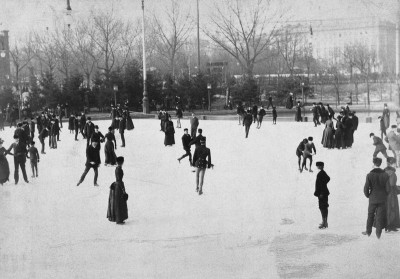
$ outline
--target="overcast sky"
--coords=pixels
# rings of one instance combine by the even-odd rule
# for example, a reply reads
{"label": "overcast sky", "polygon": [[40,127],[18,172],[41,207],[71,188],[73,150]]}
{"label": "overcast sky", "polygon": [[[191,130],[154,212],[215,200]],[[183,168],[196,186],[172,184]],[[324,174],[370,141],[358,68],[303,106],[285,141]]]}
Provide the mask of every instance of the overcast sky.
{"label": "overcast sky", "polygon": [[[397,0],[271,0],[276,5],[290,7],[290,20],[304,20],[338,18],[356,18],[374,16],[378,16],[384,19],[389,19],[394,20],[395,12],[397,9]],[[66,10],[66,0],[1,0],[2,6],[0,10],[0,30],[9,30],[11,39],[17,38],[28,32],[32,29],[40,29],[44,30],[47,27],[51,28],[55,19],[62,17]],[[141,0],[70,0],[74,18],[83,18],[88,16],[91,10],[96,9],[104,10],[110,9],[113,2],[117,14],[126,19],[134,19],[139,17],[141,13]],[[224,0],[200,0],[200,13],[202,21],[206,21],[213,10],[214,2]],[[159,12],[164,9],[170,0],[145,0],[146,10],[147,14],[154,11]],[[190,9],[195,13],[196,0],[178,0],[185,9]],[[241,0],[239,1],[250,5],[255,0]]]}

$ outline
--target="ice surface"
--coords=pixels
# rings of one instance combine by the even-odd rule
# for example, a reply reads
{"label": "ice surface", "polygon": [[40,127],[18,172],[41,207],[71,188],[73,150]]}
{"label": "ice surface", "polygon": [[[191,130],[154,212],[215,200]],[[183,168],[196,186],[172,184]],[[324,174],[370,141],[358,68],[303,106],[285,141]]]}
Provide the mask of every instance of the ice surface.
{"label": "ice surface", "polygon": [[[30,183],[14,185],[12,156],[8,156],[11,170],[10,182],[0,187],[0,278],[311,278],[399,278],[400,233],[384,233],[379,241],[373,233],[369,238],[360,234],[365,228],[368,201],[363,194],[365,175],[371,170],[373,147],[369,132],[379,132],[379,123],[361,124],[355,135],[354,148],[346,150],[328,150],[321,147],[322,126],[314,128],[312,123],[279,123],[264,122],[260,130],[252,125],[248,139],[244,138],[244,128],[233,121],[200,121],[216,168],[206,171],[203,196],[198,196],[195,190],[195,174],[191,172],[187,158],[178,163],[177,158],[184,154],[181,143],[183,128],[189,126],[189,120],[182,120],[182,129],[176,129],[176,145],[168,147],[163,146],[164,135],[159,130],[159,120],[134,120],[135,130],[126,132],[126,148],[120,148],[121,142],[117,133],[117,155],[125,156],[124,179],[129,198],[128,202],[129,218],[124,226],[118,226],[106,220],[109,186],[114,180],[114,168],[102,165],[99,170],[99,187],[93,187],[93,170],[89,172],[84,182],[77,188],[77,182],[84,169],[86,140],[74,141],[74,136],[64,127],[57,150],[50,150],[46,144],[46,155],[42,155],[39,165],[39,178],[32,179],[29,162],[27,166]],[[313,194],[317,171],[298,173],[295,151],[299,142],[307,136],[314,136],[317,152],[314,161],[323,160],[330,178],[329,225],[327,230],[317,230],[320,219],[317,199]],[[8,128],[0,134],[6,148],[12,143],[12,130]],[[104,134],[111,121],[97,121]]]}

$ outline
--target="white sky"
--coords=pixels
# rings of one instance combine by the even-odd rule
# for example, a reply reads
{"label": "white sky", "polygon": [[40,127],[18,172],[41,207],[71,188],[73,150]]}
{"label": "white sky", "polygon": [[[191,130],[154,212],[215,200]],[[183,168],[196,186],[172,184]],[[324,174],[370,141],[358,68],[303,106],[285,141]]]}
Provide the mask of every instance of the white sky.
{"label": "white sky", "polygon": [[[285,6],[290,6],[290,19],[295,21],[298,20],[305,21],[318,19],[341,18],[363,18],[371,16],[378,16],[381,18],[394,20],[397,2],[396,0],[287,0],[272,0],[274,5]],[[0,30],[10,30],[11,40],[17,37],[21,37],[31,29],[40,29],[44,30],[47,27],[51,28],[56,20],[62,19],[66,8],[66,0],[1,0],[2,6],[0,10]],[[70,0],[74,18],[83,18],[89,15],[93,9],[105,10],[110,8],[114,2],[115,10],[121,17],[128,19],[135,19],[139,17],[141,13],[141,0]],[[223,0],[200,0],[200,8],[201,20],[206,22],[208,17],[213,10],[214,2]],[[170,0],[145,0],[146,9],[148,14],[153,11],[162,11],[168,4]],[[177,0],[186,8],[191,9],[195,16],[196,0]],[[240,2],[251,5],[254,0],[239,0]]]}

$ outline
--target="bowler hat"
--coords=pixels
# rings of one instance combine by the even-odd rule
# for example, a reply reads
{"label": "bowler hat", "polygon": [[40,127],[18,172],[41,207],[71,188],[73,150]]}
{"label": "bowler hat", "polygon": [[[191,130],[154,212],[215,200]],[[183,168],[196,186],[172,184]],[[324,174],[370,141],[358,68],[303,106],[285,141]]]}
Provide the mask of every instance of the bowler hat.
{"label": "bowler hat", "polygon": [[387,159],[387,163],[390,164],[395,164],[396,163],[396,159],[393,157],[388,157]]}
{"label": "bowler hat", "polygon": [[124,161],[124,157],[122,156],[120,156],[116,158],[117,165],[118,164],[122,164]]}
{"label": "bowler hat", "polygon": [[382,162],[382,159],[380,158],[375,157],[377,158],[373,158],[373,164],[377,166],[380,166]]}
{"label": "bowler hat", "polygon": [[200,143],[205,143],[206,141],[206,137],[204,137],[200,139]]}
{"label": "bowler hat", "polygon": [[94,127],[95,129],[99,129],[98,125],[95,125]]}
{"label": "bowler hat", "polygon": [[318,161],[317,163],[316,161],[316,166],[319,167],[324,167],[324,162]]}

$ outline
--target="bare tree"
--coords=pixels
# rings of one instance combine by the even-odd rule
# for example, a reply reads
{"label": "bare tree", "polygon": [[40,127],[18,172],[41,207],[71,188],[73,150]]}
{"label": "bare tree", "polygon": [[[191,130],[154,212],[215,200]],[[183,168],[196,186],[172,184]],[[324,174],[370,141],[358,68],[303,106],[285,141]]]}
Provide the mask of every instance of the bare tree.
{"label": "bare tree", "polygon": [[160,20],[161,17],[154,14],[153,17],[153,31],[157,38],[156,48],[165,64],[167,64],[170,71],[173,77],[175,76],[176,56],[183,46],[187,43],[188,37],[192,29],[192,22],[190,19],[190,12],[183,12],[177,0],[170,0],[170,6],[165,10],[164,14],[166,20]]}
{"label": "bare tree", "polygon": [[265,59],[262,54],[266,50],[273,44],[277,34],[278,20],[282,18],[283,14],[273,8],[270,1],[257,0],[254,4],[247,1],[233,0],[225,0],[221,6],[215,6],[215,14],[211,16],[210,20],[215,30],[207,29],[203,30],[206,35],[216,44],[233,56],[246,72],[247,76],[252,76],[254,65],[259,62]]}
{"label": "bare tree", "polygon": [[32,48],[35,55],[39,60],[41,70],[41,74],[43,74],[43,63],[46,67],[45,71],[54,74],[54,71],[56,68],[58,60],[57,55],[57,48],[48,29],[46,29],[46,32],[42,33],[35,32],[33,35]]}
{"label": "bare tree", "polygon": [[24,69],[31,61],[34,57],[34,52],[31,43],[30,44],[31,39],[29,37],[27,40],[17,41],[15,41],[14,45],[10,50],[10,54],[12,59],[12,63],[14,67],[15,72],[16,84],[16,89],[19,90],[19,84],[20,74]]}
{"label": "bare tree", "polygon": [[289,71],[290,75],[293,76],[295,66],[298,59],[303,46],[302,43],[303,38],[303,34],[298,32],[298,26],[287,26],[284,31],[278,33],[277,44],[279,52],[285,62],[286,66]]}

